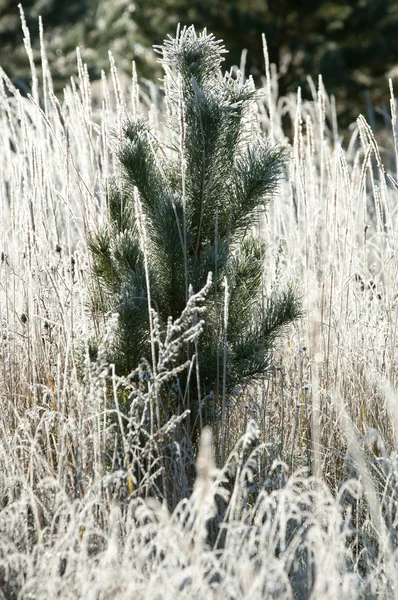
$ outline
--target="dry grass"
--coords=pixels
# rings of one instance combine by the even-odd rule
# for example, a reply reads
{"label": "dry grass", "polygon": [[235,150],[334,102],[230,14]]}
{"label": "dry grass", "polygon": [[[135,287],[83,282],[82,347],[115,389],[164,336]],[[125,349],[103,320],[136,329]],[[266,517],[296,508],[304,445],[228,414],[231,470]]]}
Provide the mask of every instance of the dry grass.
{"label": "dry grass", "polygon": [[[208,431],[204,430],[194,493],[187,494],[187,449],[175,443],[175,429],[184,427],[184,415],[175,416],[165,427],[137,443],[137,429],[145,433],[145,413],[152,405],[151,393],[115,376],[100,350],[97,362],[89,363],[87,339],[101,334],[104,348],[111,338],[113,322],[102,323],[90,308],[90,263],[86,235],[107,218],[102,185],[114,168],[113,130],[118,132],[125,110],[147,112],[155,129],[162,135],[161,94],[151,85],[137,97],[136,81],[122,91],[114,65],[94,97],[82,60],[62,100],[51,95],[51,75],[43,54],[40,89],[33,85],[35,99],[22,98],[4,72],[0,72],[0,324],[0,599],[81,598],[232,598],[390,599],[397,596],[397,449],[398,187],[395,102],[392,92],[390,122],[379,141],[361,116],[353,126],[348,141],[342,145],[332,103],[320,84],[312,102],[301,102],[300,95],[278,98],[275,72],[268,72],[257,115],[267,135],[291,147],[287,176],[259,231],[269,243],[266,267],[268,291],[286,279],[294,281],[304,300],[306,316],[281,343],[274,357],[274,369],[259,383],[252,383],[228,401],[228,423],[220,423],[230,454],[227,464],[219,464],[220,440],[216,433],[213,446]],[[109,394],[120,399],[119,391],[136,396],[135,412],[128,424],[119,416],[111,422],[106,416]],[[164,463],[155,458],[163,447],[171,480],[162,479]],[[120,463],[117,447],[129,448],[130,464]],[[171,513],[162,502],[161,482],[166,486]]]}

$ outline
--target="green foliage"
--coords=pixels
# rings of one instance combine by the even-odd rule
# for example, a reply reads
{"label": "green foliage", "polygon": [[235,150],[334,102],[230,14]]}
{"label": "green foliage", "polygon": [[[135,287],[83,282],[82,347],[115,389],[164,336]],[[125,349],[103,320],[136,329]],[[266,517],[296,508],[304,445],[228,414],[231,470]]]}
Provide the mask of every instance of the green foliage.
{"label": "green foliage", "polygon": [[[263,138],[254,118],[256,91],[252,80],[221,73],[224,47],[205,31],[198,35],[192,27],[181,31],[157,48],[165,73],[166,104],[169,108],[168,147],[162,145],[144,119],[126,120],[119,150],[120,180],[109,182],[108,193],[110,223],[90,240],[90,248],[94,258],[94,273],[97,285],[96,307],[103,312],[119,312],[118,342],[113,357],[119,372],[125,374],[134,369],[141,358],[151,357],[147,278],[149,282],[152,307],[157,313],[164,329],[169,317],[178,318],[192,293],[204,288],[209,271],[213,272],[213,287],[206,300],[206,325],[199,341],[198,358],[200,373],[194,384],[180,376],[183,391],[191,397],[192,424],[197,422],[199,399],[213,393],[216,399],[231,392],[235,385],[262,374],[268,365],[273,344],[284,327],[300,315],[300,305],[291,289],[264,299],[263,288],[263,262],[265,245],[249,233],[266,206],[283,172],[283,148],[270,146]],[[195,350],[193,342],[186,345],[185,360],[191,358]]]}

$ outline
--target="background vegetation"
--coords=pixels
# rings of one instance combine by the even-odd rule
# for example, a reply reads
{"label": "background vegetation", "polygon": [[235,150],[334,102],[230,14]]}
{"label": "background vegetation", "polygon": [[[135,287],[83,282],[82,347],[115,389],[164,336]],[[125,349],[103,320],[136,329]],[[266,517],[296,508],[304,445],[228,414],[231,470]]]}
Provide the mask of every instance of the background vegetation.
{"label": "background vegetation", "polygon": [[[321,83],[314,85],[314,99],[304,101],[300,94],[279,95],[276,72],[265,70],[264,84],[252,115],[266,138],[287,147],[286,176],[268,213],[252,232],[266,243],[264,292],[270,293],[295,280],[302,290],[305,314],[282,338],[268,370],[257,384],[251,380],[228,396],[228,419],[221,418],[218,431],[203,429],[194,487],[186,475],[192,467],[184,438],[187,413],[182,410],[156,428],[148,415],[156,405],[156,387],[177,374],[157,364],[155,383],[142,362],[131,377],[117,376],[107,353],[117,336],[117,317],[92,310],[93,277],[88,238],[109,223],[109,204],[104,189],[118,162],[116,135],[121,134],[126,112],[147,116],[153,132],[167,150],[168,134],[162,90],[152,83],[139,91],[136,78],[127,84],[113,64],[94,101],[87,69],[79,58],[62,100],[51,92],[50,70],[42,47],[43,86],[33,86],[33,98],[23,97],[4,71],[0,71],[0,359],[0,592],[6,599],[101,598],[233,598],[390,599],[397,596],[397,432],[398,166],[395,98],[391,84],[390,110],[380,147],[366,119],[359,117],[344,145],[333,104]],[[166,353],[178,350],[190,335],[200,343],[201,323],[193,319],[205,302],[207,286],[195,294],[180,320],[170,322],[171,338],[155,328],[154,340]],[[90,355],[89,339],[101,340],[94,361]],[[128,416],[118,404],[125,397],[132,403]],[[172,486],[162,479],[166,466],[173,473]]]}
{"label": "background vegetation", "polygon": [[[105,0],[63,1],[26,0],[23,4],[35,51],[39,53],[38,15],[42,15],[47,48],[57,89],[61,91],[71,72],[76,45],[82,47],[91,78],[99,78],[101,69],[108,69],[108,50],[112,50],[120,69],[130,76],[132,59],[136,60],[139,75],[154,79],[162,74],[150,50],[152,45],[160,42],[159,35],[174,34],[177,24],[186,25],[194,24],[199,29],[206,27],[224,41],[229,51],[226,66],[240,65],[242,49],[248,49],[246,57],[247,70],[259,82],[263,74],[263,53],[261,35],[265,33],[271,62],[277,67],[281,94],[294,93],[299,85],[303,88],[304,98],[312,98],[306,77],[310,75],[316,80],[321,73],[329,93],[336,96],[340,125],[346,127],[361,113],[367,113],[373,127],[383,119],[372,111],[372,105],[383,110],[388,89],[388,77],[397,77],[398,45],[396,33],[398,26],[398,0],[357,0],[350,2],[342,0],[307,2],[291,0],[167,0],[115,0],[110,3]],[[0,64],[29,87],[29,65],[23,50],[17,2],[10,0],[0,0],[0,33],[2,41]]]}

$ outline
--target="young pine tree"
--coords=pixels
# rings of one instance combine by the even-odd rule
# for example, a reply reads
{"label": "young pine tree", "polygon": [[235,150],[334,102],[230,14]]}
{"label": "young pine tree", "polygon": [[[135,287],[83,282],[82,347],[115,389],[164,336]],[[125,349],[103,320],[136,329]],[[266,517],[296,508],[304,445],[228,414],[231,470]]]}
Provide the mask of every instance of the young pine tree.
{"label": "young pine tree", "polygon": [[148,284],[152,306],[165,328],[169,316],[176,318],[181,314],[192,291],[197,292],[204,286],[209,272],[213,272],[213,285],[207,298],[204,331],[196,343],[190,342],[183,351],[182,362],[195,355],[195,368],[184,377],[180,376],[177,394],[166,394],[163,404],[169,412],[176,411],[178,401],[191,408],[190,430],[194,439],[200,426],[223,413],[228,396],[236,385],[263,374],[269,364],[271,351],[276,338],[287,324],[300,317],[300,305],[291,289],[264,299],[263,280],[264,242],[254,237],[250,232],[276,188],[283,169],[283,148],[269,146],[255,121],[256,90],[251,80],[244,82],[240,76],[221,72],[224,47],[205,31],[199,35],[191,28],[185,28],[156,49],[165,72],[164,86],[169,138],[167,145],[162,145],[155,132],[144,118],[126,119],[119,151],[120,173],[108,186],[109,225],[90,239],[90,247],[94,260],[94,272],[97,288],[95,303],[98,310],[119,312],[118,337],[111,358],[120,374],[126,374],[133,370],[142,358],[151,359],[150,326],[148,311]]}

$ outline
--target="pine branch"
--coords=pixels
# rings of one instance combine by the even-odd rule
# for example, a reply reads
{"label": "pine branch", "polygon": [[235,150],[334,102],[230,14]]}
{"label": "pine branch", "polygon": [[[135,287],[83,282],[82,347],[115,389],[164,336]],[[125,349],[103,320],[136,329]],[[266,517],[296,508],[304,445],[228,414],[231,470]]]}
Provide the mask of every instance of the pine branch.
{"label": "pine branch", "polygon": [[154,141],[151,145],[149,140],[150,136],[149,128],[144,120],[140,119],[135,121],[129,120],[125,123],[123,130],[125,138],[118,153],[119,158],[126,185],[130,186],[131,191],[135,185],[138,189],[141,201],[146,211],[152,214],[155,212],[163,196],[165,183],[158,165],[158,157],[156,157],[156,145]]}
{"label": "pine branch", "polygon": [[227,52],[222,44],[222,40],[216,40],[213,34],[208,35],[206,29],[197,36],[195,28],[192,26],[188,28],[184,27],[182,31],[178,29],[175,39],[169,36],[162,46],[154,46],[154,50],[161,56],[160,61],[167,74],[171,72],[177,80],[176,74],[180,75],[185,85],[188,90],[193,77],[201,88],[206,89],[211,88],[212,83],[219,75],[220,69],[223,59],[222,54]]}
{"label": "pine branch", "polygon": [[230,332],[241,331],[243,326],[251,321],[253,312],[258,306],[261,293],[263,273],[263,266],[265,251],[265,244],[262,242],[252,237],[247,237],[239,246],[237,250],[231,258],[229,267],[227,271],[230,284],[230,306],[229,311],[230,319],[229,328]]}
{"label": "pine branch", "polygon": [[302,309],[299,301],[291,289],[278,294],[273,294],[267,300],[264,308],[260,309],[253,314],[249,327],[242,328],[240,333],[236,332],[231,343],[232,352],[230,352],[231,370],[231,376],[230,385],[234,385],[246,380],[261,376],[268,370],[272,363],[272,352],[277,338],[281,336],[288,325],[302,317]]}
{"label": "pine branch", "polygon": [[271,148],[268,143],[260,139],[247,147],[237,158],[231,179],[232,181],[229,191],[230,202],[228,215],[224,214],[224,223],[228,219],[228,231],[231,236],[235,236],[240,231],[246,230],[249,224],[253,226],[265,209],[271,194],[275,192],[279,181],[283,173],[283,160],[286,153],[284,149],[279,147]]}

